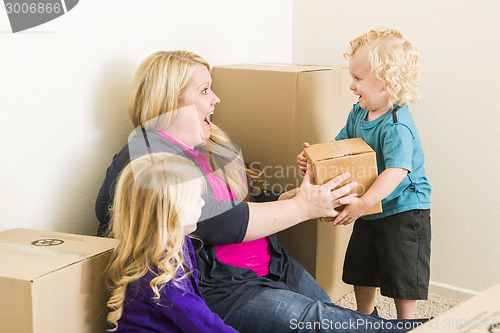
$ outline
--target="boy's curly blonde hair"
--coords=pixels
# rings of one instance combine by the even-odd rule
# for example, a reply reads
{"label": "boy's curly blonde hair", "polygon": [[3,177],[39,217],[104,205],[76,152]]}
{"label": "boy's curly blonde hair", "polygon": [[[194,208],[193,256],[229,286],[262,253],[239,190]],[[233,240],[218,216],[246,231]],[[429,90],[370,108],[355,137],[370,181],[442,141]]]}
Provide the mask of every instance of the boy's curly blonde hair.
{"label": "boy's curly blonde hair", "polygon": [[420,97],[419,90],[423,71],[421,67],[420,57],[415,47],[403,37],[401,33],[393,29],[385,27],[378,27],[358,37],[350,42],[350,46],[344,54],[344,57],[349,60],[359,49],[366,48],[369,54],[369,58],[371,63],[371,71],[379,80],[383,81],[389,92],[401,106],[417,101]]}

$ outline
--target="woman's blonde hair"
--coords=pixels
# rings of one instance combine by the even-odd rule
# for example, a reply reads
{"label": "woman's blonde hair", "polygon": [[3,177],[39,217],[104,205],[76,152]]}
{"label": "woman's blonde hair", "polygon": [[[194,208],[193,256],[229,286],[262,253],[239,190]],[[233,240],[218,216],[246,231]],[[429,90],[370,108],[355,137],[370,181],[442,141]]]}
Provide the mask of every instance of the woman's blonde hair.
{"label": "woman's blonde hair", "polygon": [[[210,65],[200,56],[188,51],[159,51],[151,55],[141,63],[134,77],[129,95],[129,114],[134,126],[153,130],[166,127],[171,123],[176,114],[179,98],[188,86],[190,78],[197,64],[202,64],[210,71]],[[236,200],[249,200],[247,180],[258,187],[252,186],[256,191],[262,182],[259,174],[252,170],[246,168],[239,152],[225,132],[212,123],[209,139],[203,144],[207,152],[212,168],[217,175],[226,182]]]}
{"label": "woman's blonde hair", "polygon": [[200,168],[184,157],[166,153],[146,154],[134,160],[125,167],[118,178],[111,214],[109,234],[120,241],[113,252],[107,272],[107,283],[111,296],[107,304],[110,309],[107,320],[113,327],[111,331],[116,330],[123,311],[123,304],[127,286],[150,272],[156,276],[149,283],[158,301],[160,297],[160,291],[168,281],[176,282],[187,277],[190,272],[182,271],[184,260],[183,256],[184,234],[180,223],[201,197],[205,184],[205,178]]}
{"label": "woman's blonde hair", "polygon": [[389,92],[400,105],[405,105],[416,101],[420,98],[419,93],[419,88],[422,76],[421,60],[416,48],[408,41],[403,36],[399,31],[385,27],[378,27],[358,37],[350,42],[350,46],[344,54],[347,60],[351,58],[355,53],[361,49],[366,48],[368,52],[371,65],[371,73],[375,75],[379,80],[383,81]]}

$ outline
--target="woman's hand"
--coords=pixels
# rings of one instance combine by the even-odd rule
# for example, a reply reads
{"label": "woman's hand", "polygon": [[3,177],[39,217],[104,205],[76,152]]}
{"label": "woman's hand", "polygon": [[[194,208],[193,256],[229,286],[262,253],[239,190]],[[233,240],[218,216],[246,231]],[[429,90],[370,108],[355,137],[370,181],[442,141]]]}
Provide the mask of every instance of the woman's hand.
{"label": "woman's hand", "polygon": [[[307,159],[306,159],[304,151],[302,151],[297,157],[297,164],[302,175],[305,175],[307,168]],[[309,145],[309,143],[305,142],[303,144],[304,149],[305,147],[306,149]]]}
{"label": "woman's hand", "polygon": [[357,197],[356,193],[346,196],[346,195],[357,186],[357,182],[352,182],[342,187],[335,190],[334,189],[344,181],[350,177],[350,173],[345,173],[332,179],[328,182],[322,185],[314,185],[312,182],[312,169],[310,165],[307,165],[306,169],[306,173],[303,181],[297,192],[297,196],[291,200],[295,200],[305,214],[307,220],[308,219],[323,217],[335,217],[340,213],[335,210],[335,208],[349,203]]}
{"label": "woman's hand", "polygon": [[357,186],[357,182],[352,182],[338,189],[334,189],[351,176],[347,172],[322,185],[314,185],[312,182],[312,167],[307,165],[304,180],[299,188],[288,192],[281,197],[279,201],[259,203],[249,202],[249,219],[247,231],[243,241],[249,241],[268,236],[298,224],[304,221],[320,217],[336,217],[339,213],[334,208],[348,204],[356,197],[357,194],[345,195]]}

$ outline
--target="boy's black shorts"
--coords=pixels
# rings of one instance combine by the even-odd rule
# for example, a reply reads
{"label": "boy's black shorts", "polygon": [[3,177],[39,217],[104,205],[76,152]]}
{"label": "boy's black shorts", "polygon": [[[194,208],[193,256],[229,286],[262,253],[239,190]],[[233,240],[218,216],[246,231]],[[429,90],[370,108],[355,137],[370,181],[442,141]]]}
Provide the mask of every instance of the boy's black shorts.
{"label": "boy's black shorts", "polygon": [[353,285],[380,287],[382,295],[393,298],[414,300],[427,299],[430,273],[430,250],[431,236],[430,209],[423,210],[412,210],[374,220],[358,219],[355,223],[345,258],[343,274],[343,282]]}

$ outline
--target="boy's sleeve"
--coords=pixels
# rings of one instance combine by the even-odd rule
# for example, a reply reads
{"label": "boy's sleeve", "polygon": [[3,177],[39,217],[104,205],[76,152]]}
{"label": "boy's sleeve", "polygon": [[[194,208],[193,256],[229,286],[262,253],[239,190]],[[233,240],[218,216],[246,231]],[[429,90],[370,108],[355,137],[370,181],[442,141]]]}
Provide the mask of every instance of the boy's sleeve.
{"label": "boy's sleeve", "polygon": [[382,152],[383,152],[385,168],[399,168],[408,170],[408,172],[412,172],[412,164],[413,144],[415,139],[411,130],[406,125],[399,123],[388,125],[382,139]]}
{"label": "boy's sleeve", "polygon": [[354,137],[354,131],[353,129],[355,125],[355,121],[356,105],[354,105],[349,114],[345,125],[335,138],[335,140],[342,140],[352,138]]}

